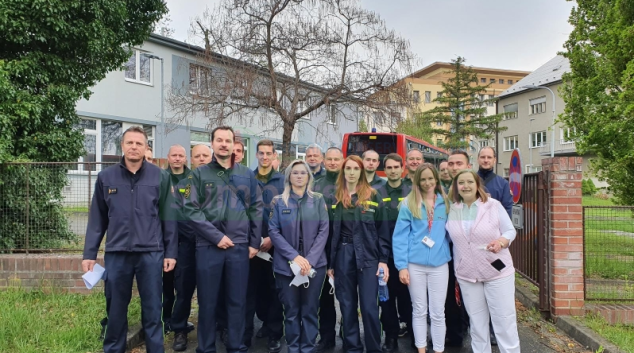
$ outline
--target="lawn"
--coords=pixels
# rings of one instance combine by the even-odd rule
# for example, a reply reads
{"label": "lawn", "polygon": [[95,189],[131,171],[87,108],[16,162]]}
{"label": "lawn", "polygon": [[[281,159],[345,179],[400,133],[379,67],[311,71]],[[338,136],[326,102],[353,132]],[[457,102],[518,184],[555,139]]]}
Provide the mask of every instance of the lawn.
{"label": "lawn", "polygon": [[588,298],[613,299],[627,299],[634,300],[634,221],[632,209],[614,208],[608,206],[615,206],[611,201],[592,197],[583,197],[583,206],[602,206],[606,208],[584,208],[585,217],[584,221],[585,269],[588,280],[587,284]]}
{"label": "lawn", "polygon": [[[105,299],[102,289],[87,295],[68,293],[53,289],[48,289],[29,291],[18,288],[10,288],[0,293],[0,352],[19,352],[23,353],[50,352],[63,353],[84,352],[93,352],[102,349],[102,343],[99,339],[101,328],[100,321],[105,315]],[[131,303],[128,315],[130,326],[140,322],[140,305],[139,298],[134,298]]]}
{"label": "lawn", "polygon": [[587,326],[596,332],[600,335],[616,345],[626,353],[634,353],[634,326],[624,325],[609,325],[605,319],[599,315],[593,314],[588,314],[581,319]]}

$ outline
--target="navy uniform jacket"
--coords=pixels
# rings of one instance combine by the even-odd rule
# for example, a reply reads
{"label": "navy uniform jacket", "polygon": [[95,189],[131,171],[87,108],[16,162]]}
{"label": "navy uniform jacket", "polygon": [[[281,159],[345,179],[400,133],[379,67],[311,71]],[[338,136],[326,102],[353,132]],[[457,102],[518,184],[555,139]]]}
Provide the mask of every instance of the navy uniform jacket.
{"label": "navy uniform jacket", "polygon": [[317,180],[325,176],[327,172],[323,164],[321,166],[320,164],[320,169],[318,172],[314,173],[313,174],[314,180]]}
{"label": "navy uniform jacket", "polygon": [[386,184],[386,180],[380,177],[375,173],[374,176],[373,180],[369,181],[370,186],[375,189],[379,189],[381,187]]}
{"label": "navy uniform jacket", "polygon": [[[391,234],[389,234],[389,227],[385,208],[382,199],[379,194],[375,192],[369,200],[367,210],[362,206],[355,207],[355,220],[353,230],[353,244],[355,253],[357,268],[360,270],[372,266],[376,262],[388,263],[391,250]],[[337,249],[340,241],[341,225],[341,221],[343,210],[343,204],[340,202],[335,205],[335,212],[333,224],[333,232],[330,259],[330,268],[335,262]]]}
{"label": "navy uniform jacket", "polygon": [[411,182],[408,186],[403,180],[398,188],[392,188],[387,182],[380,188],[377,191],[381,196],[385,206],[389,227],[389,233],[392,237],[395,227],[399,212],[399,206],[401,202],[411,191]]}
{"label": "navy uniform jacket", "polygon": [[336,203],[335,195],[336,191],[336,182],[340,172],[333,172],[327,171],[324,176],[314,182],[313,190],[318,193],[322,194],[327,206],[329,218],[329,235],[328,242],[326,246],[326,253],[327,261],[330,261],[330,255],[332,235],[332,222],[334,218],[334,212],[335,208],[331,207]]}
{"label": "navy uniform jacket", "polygon": [[107,235],[105,247],[105,252],[145,252],[164,251],[164,257],[176,259],[178,250],[176,223],[170,213],[170,208],[167,204],[170,184],[169,174],[155,165],[143,161],[140,169],[134,175],[126,168],[123,156],[121,162],[105,169],[98,174],[91,206],[86,234],[83,258],[92,260],[96,259],[99,247],[107,231]]}
{"label": "navy uniform jacket", "polygon": [[510,192],[510,187],[508,181],[502,177],[497,175],[491,170],[487,170],[479,169],[477,172],[483,182],[485,180],[490,176],[492,177],[485,186],[486,191],[490,194],[492,198],[499,201],[508,213],[510,218],[512,218],[512,211],[513,201],[512,196]]}
{"label": "navy uniform jacket", "polygon": [[251,170],[241,164],[235,163],[231,168],[225,169],[214,159],[208,164],[200,166],[192,172],[191,188],[189,197],[185,199],[183,212],[197,236],[197,247],[203,247],[218,244],[226,234],[235,244],[246,243],[252,248],[259,249],[261,240],[262,224],[262,196],[255,176]]}
{"label": "navy uniform jacket", "polygon": [[[264,183],[256,179],[261,190],[264,210],[263,211],[263,219],[262,238],[269,237],[269,229],[268,227],[271,208],[271,203],[274,197],[283,193],[284,189],[284,175],[280,173],[273,170],[271,175],[268,181]],[[255,169],[253,173],[257,175],[259,169]]]}
{"label": "navy uniform jacket", "polygon": [[[315,192],[311,197],[307,193],[301,198],[291,192],[287,206],[284,202],[281,195],[274,197],[271,207],[271,215],[269,223],[269,234],[277,253],[273,258],[273,270],[277,273],[289,276],[294,276],[288,263],[299,255],[303,256],[315,268],[326,266],[327,262],[325,250],[328,237],[329,220],[325,200],[321,194]],[[299,253],[300,235],[303,239],[303,253]]]}
{"label": "navy uniform jacket", "polygon": [[171,173],[171,169],[166,169],[171,175],[171,183],[170,194],[173,199],[170,203],[171,207],[175,210],[172,212],[176,215],[178,223],[178,238],[179,242],[185,241],[194,243],[196,240],[195,232],[193,228],[186,218],[183,211],[183,207],[186,197],[189,197],[190,191],[191,193],[192,172],[189,168],[185,167],[184,176],[180,181]]}

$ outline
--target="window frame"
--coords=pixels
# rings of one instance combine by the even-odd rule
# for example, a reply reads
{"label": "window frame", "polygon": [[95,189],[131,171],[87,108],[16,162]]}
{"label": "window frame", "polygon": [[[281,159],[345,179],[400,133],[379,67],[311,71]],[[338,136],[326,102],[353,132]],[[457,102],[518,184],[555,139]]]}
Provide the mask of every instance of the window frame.
{"label": "window frame", "polygon": [[[514,135],[510,136],[504,137],[503,142],[503,150],[504,152],[508,152],[512,151],[518,147],[518,135]],[[513,142],[513,147],[509,149],[511,138]]]}
{"label": "window frame", "polygon": [[[138,49],[132,49],[133,54],[131,55],[135,57],[135,78],[130,78],[126,77],[127,70],[128,69],[124,68],[124,80],[127,82],[146,85],[147,86],[154,86],[153,77],[153,60],[150,58],[148,58],[149,62],[149,82],[144,81],[140,79],[141,69],[141,56],[145,55],[149,55],[149,53]],[[130,58],[124,65],[125,68],[130,60]]]}
{"label": "window frame", "polygon": [[428,104],[432,102],[431,95],[431,91],[425,91],[424,94],[424,103]]}
{"label": "window frame", "polygon": [[[543,147],[548,143],[547,140],[547,133],[546,129],[541,131],[531,132],[529,135],[529,148],[531,149]],[[537,142],[536,138],[537,134],[541,134],[541,140],[539,144],[535,143]]]}
{"label": "window frame", "polygon": [[328,105],[327,120],[327,124],[335,126],[337,125],[336,121],[337,105],[336,103],[331,103]]}

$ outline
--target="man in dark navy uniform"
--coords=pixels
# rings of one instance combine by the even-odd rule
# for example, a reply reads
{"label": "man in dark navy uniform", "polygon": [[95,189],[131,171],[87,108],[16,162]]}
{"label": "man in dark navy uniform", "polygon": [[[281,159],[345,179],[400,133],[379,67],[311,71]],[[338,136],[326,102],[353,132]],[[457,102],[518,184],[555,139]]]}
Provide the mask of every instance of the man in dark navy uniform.
{"label": "man in dark navy uniform", "polygon": [[310,168],[313,175],[315,181],[322,177],[326,175],[326,169],[324,168],[323,161],[324,157],[321,148],[316,144],[312,144],[306,148],[306,156],[305,154],[306,161]]}
{"label": "man in dark navy uniform", "polygon": [[[412,306],[409,291],[407,286],[400,282],[398,278],[398,271],[394,263],[394,258],[391,252],[388,264],[391,279],[387,284],[390,295],[388,300],[380,303],[382,311],[381,316],[382,327],[385,332],[385,342],[382,348],[383,352],[388,353],[393,353],[398,351],[398,339],[400,331],[400,321],[404,322],[411,331],[412,325]],[[398,216],[400,204],[409,193],[412,187],[405,184],[401,178],[403,171],[403,160],[401,156],[395,153],[391,153],[386,156],[383,163],[387,179],[387,183],[377,190],[381,196],[385,206],[388,220],[390,237],[392,238]],[[412,345],[414,342],[414,337],[411,333]]]}
{"label": "man in dark navy uniform", "polygon": [[[278,296],[273,273],[272,263],[256,256],[250,262],[249,286],[247,297],[247,308],[245,338],[245,346],[250,347],[254,329],[254,318],[256,311],[263,324],[257,335],[258,338],[267,337],[268,341],[267,347],[270,353],[278,353],[281,349],[280,339],[283,335],[283,308]],[[262,192],[263,206],[262,243],[260,247],[260,252],[266,252],[275,257],[273,245],[269,236],[268,227],[271,206],[271,202],[275,196],[281,195],[284,189],[284,175],[272,169],[272,162],[277,159],[277,154],[274,148],[274,143],[270,140],[264,139],[259,141],[256,147],[256,155],[258,162],[258,167],[254,172]]]}
{"label": "man in dark navy uniform", "polygon": [[[336,181],[343,163],[343,153],[338,147],[330,147],[325,154],[325,159],[326,175],[322,177],[314,182],[314,191],[322,194],[326,202],[330,219],[329,234],[328,242],[326,246],[326,251],[327,259],[329,259],[330,247],[332,235],[332,223],[334,215],[334,211],[336,186]],[[335,339],[336,313],[334,295],[331,293],[332,287],[327,279],[322,288],[322,293],[320,297],[319,322],[320,340],[316,347],[316,353],[321,353],[335,346]]]}
{"label": "man in dark navy uniform", "polygon": [[127,310],[132,294],[133,279],[135,275],[142,306],[142,323],[145,334],[145,341],[148,353],[163,352],[163,325],[161,320],[162,292],[162,274],[174,270],[177,254],[177,237],[176,226],[167,204],[169,189],[169,175],[158,167],[144,161],[147,144],[147,135],[141,127],[133,126],[126,130],[122,137],[121,147],[124,155],[119,164],[105,169],[98,174],[87,227],[82,265],[84,271],[93,271],[100,245],[107,231],[104,260],[106,271],[104,275],[108,321],[103,346],[105,353],[125,353],[127,332]]}
{"label": "man in dark navy uniform", "polygon": [[215,128],[212,132],[212,147],[215,155],[210,163],[200,166],[192,172],[192,178],[190,195],[185,200],[183,212],[197,235],[196,258],[196,266],[199,310],[198,337],[197,353],[212,353],[216,351],[216,310],[219,291],[224,290],[227,310],[230,314],[227,318],[227,334],[226,347],[228,353],[246,352],[247,348],[243,339],[245,328],[245,306],[249,273],[249,260],[256,255],[260,246],[262,225],[262,198],[258,183],[253,172],[241,164],[233,163],[234,132],[231,127],[223,126]]}
{"label": "man in dark navy uniform", "polygon": [[376,172],[380,164],[379,158],[380,158],[379,154],[373,150],[367,150],[362,154],[362,158],[364,166],[365,172],[365,176],[368,182],[372,188],[377,189],[381,188],[386,182],[386,181],[377,175]]}

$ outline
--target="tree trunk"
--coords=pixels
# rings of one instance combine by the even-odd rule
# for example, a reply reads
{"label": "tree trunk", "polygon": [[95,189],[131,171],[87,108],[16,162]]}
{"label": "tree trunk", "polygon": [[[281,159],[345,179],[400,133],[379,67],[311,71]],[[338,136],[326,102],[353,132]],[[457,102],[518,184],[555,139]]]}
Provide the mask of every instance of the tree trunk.
{"label": "tree trunk", "polygon": [[283,129],[283,135],[282,140],[283,144],[282,155],[282,163],[280,166],[280,171],[283,171],[295,158],[295,151],[292,151],[294,153],[291,153],[291,148],[292,135],[295,125],[294,120],[292,123],[284,122]]}

